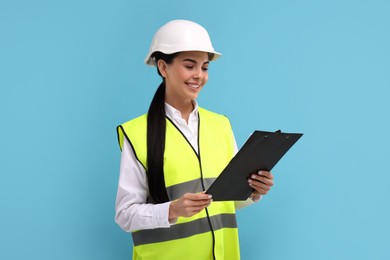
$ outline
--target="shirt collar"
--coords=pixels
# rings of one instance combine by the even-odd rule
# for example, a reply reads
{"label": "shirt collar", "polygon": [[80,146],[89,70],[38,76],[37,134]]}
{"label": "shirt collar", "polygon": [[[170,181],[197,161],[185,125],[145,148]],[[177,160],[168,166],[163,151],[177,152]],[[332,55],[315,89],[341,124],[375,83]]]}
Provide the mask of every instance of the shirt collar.
{"label": "shirt collar", "polygon": [[[165,106],[166,116],[168,116],[168,118],[172,119],[179,118],[177,117],[182,118],[181,113],[181,112],[173,107],[167,103],[165,101]],[[196,100],[191,101],[193,102],[194,108],[192,112],[190,113],[189,118],[198,118],[198,104]]]}

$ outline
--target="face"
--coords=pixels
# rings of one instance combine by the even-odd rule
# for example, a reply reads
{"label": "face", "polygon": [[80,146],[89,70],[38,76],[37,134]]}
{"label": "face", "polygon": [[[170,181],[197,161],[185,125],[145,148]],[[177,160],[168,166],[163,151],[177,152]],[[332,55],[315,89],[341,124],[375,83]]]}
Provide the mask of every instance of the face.
{"label": "face", "polygon": [[164,77],[166,86],[166,102],[172,105],[179,103],[190,103],[197,98],[200,91],[206,83],[208,79],[208,69],[209,61],[207,52],[192,51],[190,52],[181,52],[176,56],[171,64],[166,64],[163,60],[159,60],[158,66],[163,77]]}

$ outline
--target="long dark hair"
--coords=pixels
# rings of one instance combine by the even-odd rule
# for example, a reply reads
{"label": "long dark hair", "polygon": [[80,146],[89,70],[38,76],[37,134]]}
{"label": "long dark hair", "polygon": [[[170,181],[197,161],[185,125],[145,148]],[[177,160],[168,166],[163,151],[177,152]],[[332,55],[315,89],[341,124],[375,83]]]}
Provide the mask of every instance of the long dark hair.
{"label": "long dark hair", "polygon": [[[169,200],[165,184],[163,167],[164,163],[165,136],[166,130],[165,99],[165,81],[164,77],[162,82],[157,89],[149,107],[147,118],[147,172],[149,191],[150,197],[153,203],[159,203],[168,202]],[[155,58],[156,65],[161,58],[166,64],[171,64],[178,53],[168,55],[160,52],[156,52],[151,56]],[[162,76],[157,66],[157,71],[160,76]]]}

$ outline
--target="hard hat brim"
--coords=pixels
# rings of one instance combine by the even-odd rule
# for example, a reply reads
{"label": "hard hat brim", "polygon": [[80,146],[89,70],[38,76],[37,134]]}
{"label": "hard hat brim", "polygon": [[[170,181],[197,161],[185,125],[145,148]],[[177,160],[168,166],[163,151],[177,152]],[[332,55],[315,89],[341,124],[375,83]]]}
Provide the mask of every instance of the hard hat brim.
{"label": "hard hat brim", "polygon": [[[210,59],[210,61],[214,61],[221,57],[222,55],[221,53],[214,51],[208,51],[193,49],[187,49],[189,50],[185,50],[179,51],[179,52],[196,51],[206,52],[207,53],[213,54],[212,59]],[[145,58],[144,63],[150,66],[156,66],[156,64],[155,60],[152,56],[154,52],[152,53],[148,53],[147,57]],[[178,53],[178,52],[166,51],[161,51],[162,53],[170,55],[171,54]]]}

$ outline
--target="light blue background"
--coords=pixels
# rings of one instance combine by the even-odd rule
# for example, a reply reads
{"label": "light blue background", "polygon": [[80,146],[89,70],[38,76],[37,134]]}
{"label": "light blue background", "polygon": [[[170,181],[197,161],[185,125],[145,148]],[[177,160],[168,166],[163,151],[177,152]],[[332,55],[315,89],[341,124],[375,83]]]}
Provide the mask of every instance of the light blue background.
{"label": "light blue background", "polygon": [[0,221],[0,259],[131,259],[131,238],[114,223],[114,207],[120,155],[115,132],[116,125],[145,112],[160,80],[155,70],[142,64],[154,32],[163,24],[172,19],[182,18],[196,21],[208,29],[216,49],[224,56],[210,66],[210,80],[198,101],[202,106],[230,116],[239,147],[254,129],[302,132],[306,134],[274,169],[275,186],[262,202],[238,212],[242,259],[390,259],[389,159],[390,149],[389,99],[390,91],[390,2],[383,0],[351,1],[345,0],[303,1],[96,1],[89,0],[54,1],[0,0],[0,7]]}

